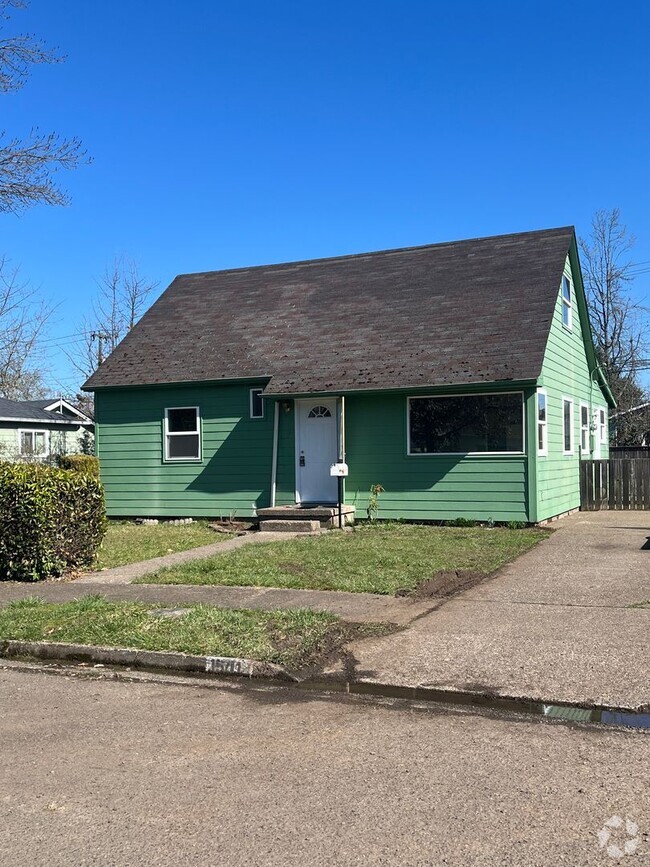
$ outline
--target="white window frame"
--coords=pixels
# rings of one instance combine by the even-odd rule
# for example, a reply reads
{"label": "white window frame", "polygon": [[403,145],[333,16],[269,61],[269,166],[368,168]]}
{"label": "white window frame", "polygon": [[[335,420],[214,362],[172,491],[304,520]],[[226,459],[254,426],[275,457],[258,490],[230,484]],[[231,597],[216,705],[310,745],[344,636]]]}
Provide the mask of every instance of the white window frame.
{"label": "white window frame", "polygon": [[[548,455],[548,396],[546,390],[539,388],[536,393],[535,407],[536,409],[536,432],[537,454],[544,457]],[[545,401],[545,420],[541,421],[539,417],[539,396],[543,394]],[[542,446],[539,445],[539,440],[540,426],[542,430]]]}
{"label": "white window frame", "polygon": [[[564,272],[562,279],[561,288],[562,323],[563,327],[569,331],[572,331],[573,317],[573,306],[574,290],[571,276]],[[569,297],[567,301],[564,294],[565,285],[565,281],[569,288]],[[564,317],[565,309],[567,312],[567,322],[564,321]]]}
{"label": "white window frame", "polygon": [[[48,458],[50,454],[50,431],[41,429],[22,428],[18,430],[18,453],[20,457]],[[33,435],[38,434],[44,434],[45,442],[45,449],[43,453],[38,455],[33,453],[27,454],[22,451],[22,438],[23,434],[29,434]]]}
{"label": "white window frame", "polygon": [[[580,402],[580,455],[589,455],[591,451],[591,416],[589,406],[586,402]],[[586,410],[586,416],[587,420],[586,429],[583,422],[583,410]],[[583,447],[583,441],[585,430],[586,430],[586,446]]]}
{"label": "white window frame", "polygon": [[[163,430],[164,448],[163,446],[164,462],[175,462],[198,463],[202,462],[202,421],[199,406],[174,406],[172,407],[166,407],[164,411]],[[170,457],[169,452],[169,441],[170,437],[188,435],[198,435],[198,457]],[[196,422],[196,429],[192,431],[187,431],[169,432],[169,412],[177,410],[188,410],[192,408],[195,412]]]}
{"label": "white window frame", "polygon": [[598,420],[598,440],[600,445],[608,445],[608,424],[607,413],[604,408],[597,408]]}
{"label": "white window frame", "polygon": [[[574,414],[574,399],[563,395],[562,402],[562,441],[563,455],[570,456],[574,454],[575,445]],[[568,451],[565,447],[564,408],[566,403],[570,403],[570,448]]]}
{"label": "white window frame", "polygon": [[253,407],[253,398],[255,393],[263,394],[264,388],[257,387],[249,389],[249,413],[250,419],[262,419],[265,417],[265,413],[264,400],[261,401],[262,410],[260,415],[254,414]]}
{"label": "white window frame", "polygon": [[[515,391],[462,393],[456,393],[432,395],[420,395],[407,397],[406,414],[406,424],[407,456],[414,457],[433,458],[446,455],[460,455],[489,457],[503,455],[521,456],[526,454],[526,422],[524,392],[519,390]],[[508,394],[516,394],[521,396],[522,416],[522,451],[503,451],[499,452],[493,451],[469,452],[411,452],[410,422],[410,409],[412,400],[472,397],[483,397]]]}

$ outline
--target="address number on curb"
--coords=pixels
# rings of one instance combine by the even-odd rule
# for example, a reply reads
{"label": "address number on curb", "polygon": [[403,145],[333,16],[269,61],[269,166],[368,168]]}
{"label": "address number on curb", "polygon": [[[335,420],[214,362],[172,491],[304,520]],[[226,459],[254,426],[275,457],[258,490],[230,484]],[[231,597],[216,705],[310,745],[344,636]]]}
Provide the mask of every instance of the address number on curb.
{"label": "address number on curb", "polygon": [[205,668],[206,673],[245,675],[252,676],[252,666],[247,660],[235,658],[223,657],[206,657]]}

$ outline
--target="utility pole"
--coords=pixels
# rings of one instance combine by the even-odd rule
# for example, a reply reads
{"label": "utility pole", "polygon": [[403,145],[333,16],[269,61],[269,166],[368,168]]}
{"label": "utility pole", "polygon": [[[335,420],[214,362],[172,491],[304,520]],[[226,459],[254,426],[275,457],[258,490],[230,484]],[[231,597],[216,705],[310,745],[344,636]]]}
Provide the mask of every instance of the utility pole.
{"label": "utility pole", "polygon": [[98,339],[97,361],[99,366],[103,363],[104,359],[103,352],[103,340],[110,340],[110,335],[104,332],[99,331],[97,332],[91,332],[91,339],[93,340]]}

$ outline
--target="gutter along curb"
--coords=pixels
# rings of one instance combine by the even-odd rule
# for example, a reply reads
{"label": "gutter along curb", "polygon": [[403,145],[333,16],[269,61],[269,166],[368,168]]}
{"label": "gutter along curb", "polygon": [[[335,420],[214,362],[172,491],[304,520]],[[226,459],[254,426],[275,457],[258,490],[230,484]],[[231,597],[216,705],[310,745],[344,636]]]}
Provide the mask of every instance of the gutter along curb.
{"label": "gutter along curb", "polygon": [[280,665],[242,658],[215,656],[201,656],[175,652],[139,650],[67,643],[12,640],[0,640],[0,656],[17,659],[24,658],[35,658],[40,660],[85,662],[97,665],[122,666],[138,669],[223,676],[227,675],[295,682],[296,678]]}

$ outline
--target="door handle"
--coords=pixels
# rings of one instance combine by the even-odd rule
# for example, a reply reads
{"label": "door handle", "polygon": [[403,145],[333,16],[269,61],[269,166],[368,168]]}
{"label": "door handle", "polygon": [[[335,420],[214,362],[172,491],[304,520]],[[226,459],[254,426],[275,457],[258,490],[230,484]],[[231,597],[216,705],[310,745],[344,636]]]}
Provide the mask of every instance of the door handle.
{"label": "door handle", "polygon": [[304,452],[301,452],[299,458],[299,464],[300,468],[305,466],[305,457]]}

